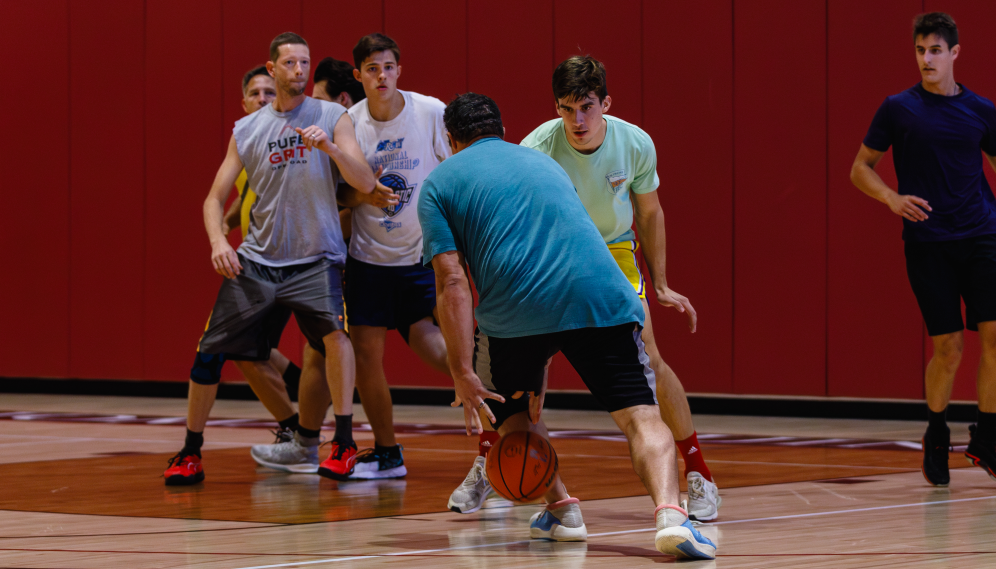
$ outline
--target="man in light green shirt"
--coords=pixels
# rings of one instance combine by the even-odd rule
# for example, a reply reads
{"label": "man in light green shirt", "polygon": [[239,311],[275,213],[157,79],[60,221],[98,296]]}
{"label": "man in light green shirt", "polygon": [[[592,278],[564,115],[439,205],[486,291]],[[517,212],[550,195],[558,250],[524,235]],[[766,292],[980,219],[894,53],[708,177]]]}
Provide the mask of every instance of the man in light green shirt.
{"label": "man in light green shirt", "polygon": [[[651,137],[639,127],[605,114],[611,106],[611,97],[607,94],[605,69],[601,62],[589,56],[574,56],[561,63],[554,72],[553,83],[558,118],[544,123],[520,143],[547,154],[560,164],[573,182],[581,200],[620,267],[640,296],[646,313],[646,320],[642,335],[656,378],[661,417],[670,429],[685,463],[689,490],[689,516],[702,521],[716,519],[721,500],[698,443],[685,393],[679,379],[661,357],[654,341],[645,283],[635,253],[642,243],[656,301],[664,306],[671,307],[686,315],[690,331],[695,332],[697,315],[688,299],[669,288],[665,275],[665,229],[664,216],[657,194],[659,180],[656,170],[656,153]],[[632,229],[635,220],[639,241]]]}

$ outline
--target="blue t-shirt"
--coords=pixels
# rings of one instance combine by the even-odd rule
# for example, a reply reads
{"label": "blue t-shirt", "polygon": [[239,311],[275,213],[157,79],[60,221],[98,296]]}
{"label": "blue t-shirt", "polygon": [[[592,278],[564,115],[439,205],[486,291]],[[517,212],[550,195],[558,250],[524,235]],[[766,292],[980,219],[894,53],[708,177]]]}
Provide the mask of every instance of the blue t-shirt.
{"label": "blue t-shirt", "polygon": [[954,96],[943,96],[928,92],[919,83],[913,87],[886,99],[876,113],[864,141],[865,146],[884,153],[892,145],[899,194],[916,196],[927,200],[932,209],[926,221],[912,222],[904,218],[903,239],[907,241],[946,241],[996,233],[996,200],[984,175],[984,164],[980,150],[996,156],[996,110],[992,102],[961,86],[961,93]]}
{"label": "blue t-shirt", "polygon": [[614,260],[601,235],[584,208],[569,177],[554,160],[542,153],[494,138],[483,138],[442,163],[425,179],[417,210],[423,233],[423,262],[428,266],[435,255],[451,251],[463,252],[480,299],[475,313],[480,330],[492,337],[520,337],[588,327],[606,327],[645,320],[641,301]]}

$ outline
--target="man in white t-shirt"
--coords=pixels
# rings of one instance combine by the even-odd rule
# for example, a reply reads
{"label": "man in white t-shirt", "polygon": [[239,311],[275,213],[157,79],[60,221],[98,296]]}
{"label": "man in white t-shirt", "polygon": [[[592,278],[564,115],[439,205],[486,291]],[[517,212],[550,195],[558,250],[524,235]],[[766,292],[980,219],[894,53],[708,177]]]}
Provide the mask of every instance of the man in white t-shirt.
{"label": "man in white t-shirt", "polygon": [[346,291],[347,321],[356,357],[357,389],[375,437],[375,448],[359,455],[352,478],[395,478],[407,474],[400,448],[394,437],[392,401],[383,366],[386,332],[396,328],[415,353],[431,367],[448,374],[445,342],[432,314],[436,303],[434,271],[422,264],[422,233],[416,210],[422,183],[427,175],[450,154],[443,123],[444,103],[434,98],[397,89],[396,84],[401,72],[399,46],[389,37],[376,33],[361,38],[354,49],[355,76],[363,85],[366,98],[349,109],[359,145],[379,181],[372,196],[344,187],[339,192],[340,205],[352,207],[352,233],[346,271]]}

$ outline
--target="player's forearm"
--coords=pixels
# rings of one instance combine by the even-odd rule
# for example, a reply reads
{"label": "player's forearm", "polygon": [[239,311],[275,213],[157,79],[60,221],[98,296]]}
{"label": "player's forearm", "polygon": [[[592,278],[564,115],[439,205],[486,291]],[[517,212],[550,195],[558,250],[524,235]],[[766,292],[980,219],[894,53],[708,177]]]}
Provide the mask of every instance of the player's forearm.
{"label": "player's forearm", "polygon": [[363,202],[362,198],[363,194],[348,184],[340,184],[340,185],[337,191],[337,202],[341,207],[353,208],[358,206]]}
{"label": "player's forearm", "polygon": [[327,154],[335,161],[344,180],[357,191],[365,194],[369,194],[373,191],[375,184],[375,179],[372,171],[366,161],[358,158],[340,150],[335,146],[332,151]]}
{"label": "player's forearm", "polygon": [[224,223],[227,227],[229,231],[241,225],[241,211],[242,201],[241,196],[237,196],[230,206],[228,210],[224,215]]}
{"label": "player's forearm", "polygon": [[647,214],[637,216],[636,223],[640,242],[654,288],[659,290],[667,288],[666,271],[666,233],[663,209],[657,208]]}
{"label": "player's forearm", "polygon": [[224,204],[212,194],[205,201],[203,207],[203,214],[205,226],[209,239],[212,244],[220,240],[227,239],[222,230],[222,226],[224,211]]}
{"label": "player's forearm", "polygon": [[448,361],[451,374],[454,378],[464,377],[469,373],[473,373],[473,301],[466,275],[438,275],[437,280],[437,303],[440,328],[446,344]]}
{"label": "player's forearm", "polygon": [[898,194],[888,186],[871,166],[866,163],[857,160],[852,167],[850,178],[853,184],[865,194],[883,203],[888,204],[889,199]]}

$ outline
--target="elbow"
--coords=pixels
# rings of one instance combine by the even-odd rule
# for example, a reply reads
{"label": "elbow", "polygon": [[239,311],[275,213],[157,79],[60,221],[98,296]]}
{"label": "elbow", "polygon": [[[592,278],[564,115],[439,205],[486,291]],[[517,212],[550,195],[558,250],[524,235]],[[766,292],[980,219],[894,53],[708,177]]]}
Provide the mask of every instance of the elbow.
{"label": "elbow", "polygon": [[850,180],[853,185],[858,186],[861,178],[861,171],[863,166],[866,166],[857,160],[852,166],[850,173]]}
{"label": "elbow", "polygon": [[439,276],[437,285],[440,295],[450,295],[464,291],[466,288],[466,280],[464,275],[460,274],[447,274]]}

